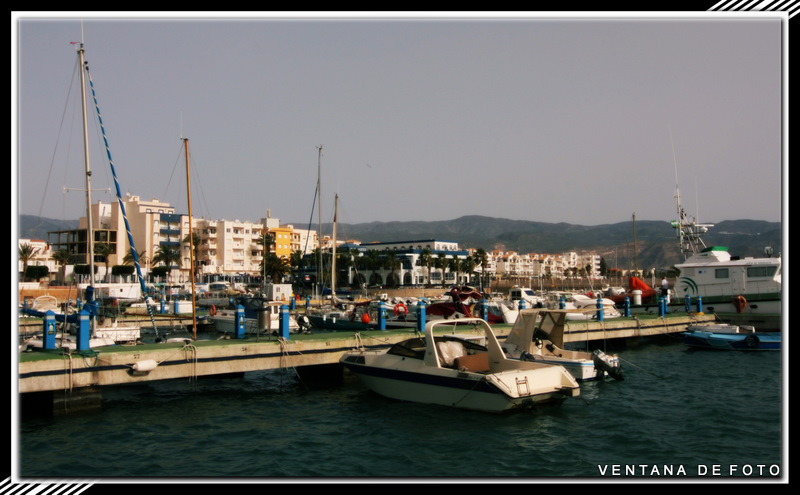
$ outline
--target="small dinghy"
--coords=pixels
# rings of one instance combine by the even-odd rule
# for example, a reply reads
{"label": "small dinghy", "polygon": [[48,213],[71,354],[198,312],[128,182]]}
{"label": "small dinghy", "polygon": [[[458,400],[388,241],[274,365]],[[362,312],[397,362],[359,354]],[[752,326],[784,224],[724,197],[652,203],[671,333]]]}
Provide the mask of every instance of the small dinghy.
{"label": "small dinghy", "polygon": [[706,349],[751,351],[781,350],[781,332],[756,332],[753,327],[728,324],[712,324],[710,325],[691,325],[687,327],[687,331],[681,334],[684,343],[691,348]]}

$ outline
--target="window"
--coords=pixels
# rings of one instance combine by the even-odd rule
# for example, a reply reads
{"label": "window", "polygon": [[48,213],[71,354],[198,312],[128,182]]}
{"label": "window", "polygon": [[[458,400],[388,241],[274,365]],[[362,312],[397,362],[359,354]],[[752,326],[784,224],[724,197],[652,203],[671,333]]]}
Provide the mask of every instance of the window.
{"label": "window", "polygon": [[771,266],[755,266],[747,268],[747,278],[753,278],[772,277],[775,273],[778,267]]}
{"label": "window", "polygon": [[729,269],[727,268],[717,268],[719,269],[715,269],[715,278],[718,279],[725,279],[729,278]]}

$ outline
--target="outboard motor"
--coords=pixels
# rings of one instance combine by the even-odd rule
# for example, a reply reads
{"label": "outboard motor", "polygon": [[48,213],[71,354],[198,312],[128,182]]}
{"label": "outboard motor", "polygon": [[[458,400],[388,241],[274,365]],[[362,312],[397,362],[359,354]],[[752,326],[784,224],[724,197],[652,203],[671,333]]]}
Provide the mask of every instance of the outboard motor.
{"label": "outboard motor", "polygon": [[624,378],[619,359],[617,355],[609,355],[598,349],[593,352],[593,361],[596,367],[601,373],[605,372],[617,380],[623,380]]}

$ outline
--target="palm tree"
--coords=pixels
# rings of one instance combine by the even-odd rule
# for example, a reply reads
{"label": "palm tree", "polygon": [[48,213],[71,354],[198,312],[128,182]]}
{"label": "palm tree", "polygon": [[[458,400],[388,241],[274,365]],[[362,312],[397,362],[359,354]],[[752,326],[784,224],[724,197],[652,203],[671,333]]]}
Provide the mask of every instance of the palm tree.
{"label": "palm tree", "polygon": [[94,254],[101,257],[104,263],[105,267],[106,282],[109,282],[109,274],[110,276],[109,267],[110,256],[114,251],[110,244],[103,242],[99,242],[94,245]]}
{"label": "palm tree", "polygon": [[370,278],[370,283],[373,283],[376,276],[375,271],[381,267],[381,255],[380,251],[369,249],[364,256],[367,267],[372,270],[372,274]]}
{"label": "palm tree", "polygon": [[269,253],[264,259],[262,263],[262,272],[273,282],[279,282],[283,277],[285,275],[290,272],[290,266],[289,261],[276,255],[273,253]]}
{"label": "palm tree", "polygon": [[61,249],[53,253],[51,257],[59,268],[62,282],[65,282],[65,272],[66,266],[70,259],[70,255],[67,249]]}
{"label": "palm tree", "polygon": [[441,279],[442,287],[445,287],[445,270],[447,267],[447,255],[443,252],[439,252],[434,262],[434,267],[441,269]]}
{"label": "palm tree", "polygon": [[475,263],[481,267],[481,278],[480,276],[481,284],[481,289],[486,279],[486,270],[488,263],[488,255],[483,248],[478,248],[473,255]]}
{"label": "palm tree", "polygon": [[468,279],[468,283],[471,284],[474,271],[476,264],[474,259],[470,256],[469,256],[461,261],[462,268],[467,275]]}
{"label": "palm tree", "polygon": [[19,258],[23,263],[23,281],[27,270],[28,262],[39,252],[38,248],[34,248],[29,244],[28,243],[21,245],[18,249]]}
{"label": "palm tree", "polygon": [[168,245],[160,245],[158,248],[153,258],[153,263],[156,264],[163,263],[165,266],[170,267],[179,263],[181,258],[179,249]]}
{"label": "palm tree", "polygon": [[396,288],[397,282],[398,280],[395,275],[395,271],[402,265],[401,261],[398,259],[396,251],[392,250],[393,251],[387,251],[384,261],[384,267],[388,269],[390,272],[392,283]]}
{"label": "palm tree", "polygon": [[461,264],[462,266],[461,260],[457,257],[452,257],[448,262],[448,266],[451,272],[456,272],[455,282],[456,286],[460,284],[459,280],[460,278]]}
{"label": "palm tree", "polygon": [[427,283],[430,284],[430,276],[431,266],[433,262],[433,256],[431,250],[428,248],[424,248],[420,253],[420,258],[419,256],[420,264],[427,267]]}

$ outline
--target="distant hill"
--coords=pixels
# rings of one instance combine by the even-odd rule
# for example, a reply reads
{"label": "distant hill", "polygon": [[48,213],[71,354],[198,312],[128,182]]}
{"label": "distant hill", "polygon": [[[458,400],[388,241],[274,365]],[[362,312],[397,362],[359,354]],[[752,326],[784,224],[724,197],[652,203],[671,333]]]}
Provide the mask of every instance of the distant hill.
{"label": "distant hill", "polygon": [[[636,248],[634,256],[634,227],[632,221],[596,226],[584,226],[565,223],[549,223],[477,216],[465,216],[453,220],[439,221],[374,222],[355,224],[337,224],[337,234],[340,239],[355,239],[363,243],[434,239],[458,242],[460,246],[467,248],[482,248],[488,251],[499,249],[524,253],[547,253],[556,254],[569,251],[593,251],[604,257],[609,267],[630,268],[666,268],[680,262],[676,233],[668,221],[636,221]],[[765,246],[772,246],[777,254],[781,248],[781,223],[750,220],[733,220],[717,223],[705,237],[706,244],[727,246],[733,256],[762,256]],[[47,240],[47,232],[77,228],[78,221],[66,221],[21,215],[19,221],[19,237]],[[330,224],[322,224],[323,233],[330,233],[332,229]]]}

